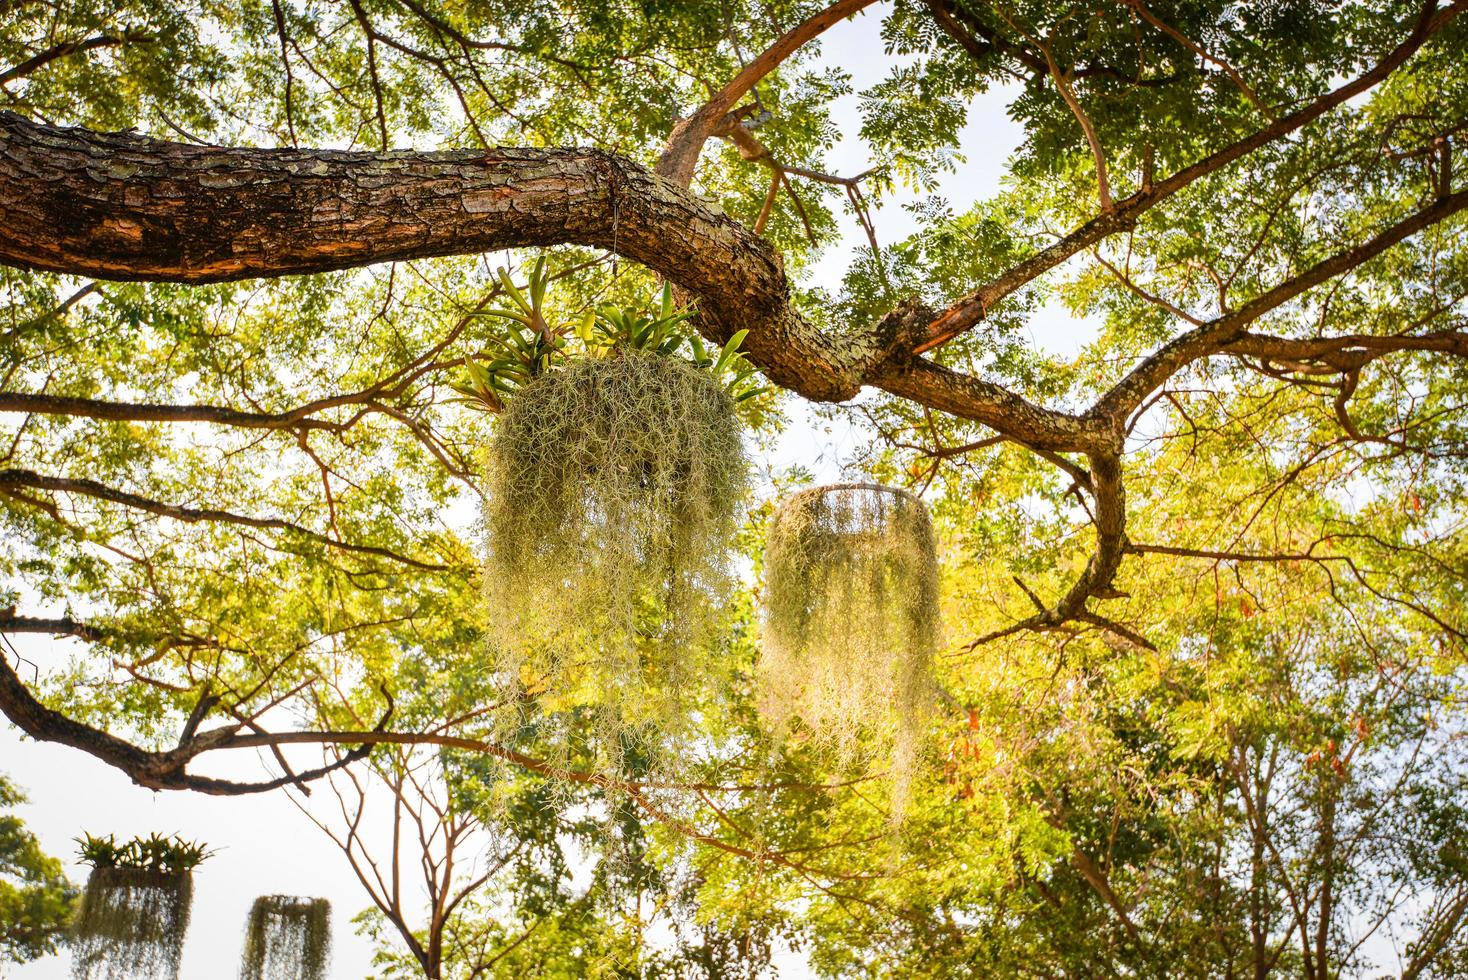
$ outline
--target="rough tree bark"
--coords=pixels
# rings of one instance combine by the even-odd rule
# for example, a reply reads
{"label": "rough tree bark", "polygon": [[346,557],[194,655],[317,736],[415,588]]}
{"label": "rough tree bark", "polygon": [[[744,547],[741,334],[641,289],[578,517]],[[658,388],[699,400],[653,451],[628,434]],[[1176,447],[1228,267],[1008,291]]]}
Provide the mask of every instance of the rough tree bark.
{"label": "rough tree bark", "polygon": [[560,244],[578,244],[610,249],[657,272],[697,297],[701,330],[720,343],[746,327],[748,356],[777,384],[814,401],[850,399],[867,383],[900,388],[903,395],[931,387],[935,404],[1039,449],[1085,452],[1106,446],[1106,426],[1034,405],[994,384],[950,378],[938,367],[903,364],[925,319],[916,308],[901,308],[867,331],[852,330],[835,338],[815,328],[792,308],[781,257],[767,243],[727,216],[714,213],[691,192],[613,153],[581,149],[507,149],[421,153],[201,147],[128,134],[103,134],[34,124],[12,113],[0,113],[0,203],[8,217],[7,234],[0,238],[0,264],[117,279],[201,283],[337,270],[386,261]]}

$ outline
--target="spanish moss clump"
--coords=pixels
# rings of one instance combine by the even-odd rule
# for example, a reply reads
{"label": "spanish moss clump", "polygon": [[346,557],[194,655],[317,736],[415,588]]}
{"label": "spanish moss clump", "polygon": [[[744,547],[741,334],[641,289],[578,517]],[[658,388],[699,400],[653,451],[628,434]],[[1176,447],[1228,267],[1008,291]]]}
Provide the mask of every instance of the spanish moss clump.
{"label": "spanish moss clump", "polygon": [[863,765],[890,751],[892,757],[895,801],[905,793],[934,689],[930,673],[939,630],[937,568],[931,523],[923,503],[901,490],[859,483],[811,489],[794,495],[777,510],[767,538],[761,653],[758,667],[762,712],[775,731],[789,731],[798,720],[808,738],[844,765]]}
{"label": "spanish moss clump", "polygon": [[191,906],[191,875],[187,872],[166,872],[126,867],[96,867],[90,874],[74,927],[73,951],[73,976],[81,980],[108,980],[125,977],[131,980],[172,980],[177,977]]}
{"label": "spanish moss clump", "polygon": [[248,919],[240,980],[326,980],[330,951],[330,903],[324,899],[311,899],[276,895],[258,897],[253,904]]}
{"label": "spanish moss clump", "polygon": [[516,394],[498,420],[496,438],[489,455],[489,556],[484,580],[499,668],[564,706],[597,704],[603,720],[603,747],[611,752],[638,727],[655,727],[673,717],[713,661],[707,654],[732,584],[730,552],[747,489],[748,468],[733,400],[712,375],[680,359],[620,350],[605,357],[582,359],[533,380]]}

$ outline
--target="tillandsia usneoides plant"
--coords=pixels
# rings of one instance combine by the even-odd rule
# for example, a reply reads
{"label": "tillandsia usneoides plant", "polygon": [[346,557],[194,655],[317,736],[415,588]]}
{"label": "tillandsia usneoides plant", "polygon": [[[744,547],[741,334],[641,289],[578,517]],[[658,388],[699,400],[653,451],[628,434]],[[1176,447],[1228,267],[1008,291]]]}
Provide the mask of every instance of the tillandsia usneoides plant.
{"label": "tillandsia usneoides plant", "polygon": [[[522,371],[508,384],[493,388],[506,396],[488,458],[486,598],[496,667],[532,692],[551,710],[590,705],[598,712],[602,755],[617,764],[629,740],[645,747],[648,735],[687,713],[686,699],[714,671],[732,576],[732,548],[748,491],[749,470],[736,402],[757,395],[734,339],[712,358],[690,340],[694,360],[682,358],[687,313],[674,309],[667,289],[652,314],[605,309],[577,333],[586,353]],[[531,288],[526,307],[537,316],[545,292]]]}
{"label": "tillandsia usneoides plant", "polygon": [[873,484],[844,484],[803,490],[786,500],[775,513],[767,538],[758,678],[762,713],[773,732],[784,733],[797,725],[841,766],[864,766],[889,755],[893,770],[893,814],[902,809],[933,695],[932,660],[939,636],[938,577],[934,535],[925,505],[905,491]]}
{"label": "tillandsia usneoides plant", "polygon": [[330,904],[327,900],[280,895],[258,897],[252,905],[247,922],[240,980],[325,980],[330,957]]}
{"label": "tillandsia usneoides plant", "polygon": [[73,975],[78,980],[107,980],[124,977],[142,980],[171,980],[177,976],[191,909],[193,869],[210,855],[202,845],[156,834],[119,844],[111,837],[86,836],[79,841],[82,861],[92,867],[72,931]]}

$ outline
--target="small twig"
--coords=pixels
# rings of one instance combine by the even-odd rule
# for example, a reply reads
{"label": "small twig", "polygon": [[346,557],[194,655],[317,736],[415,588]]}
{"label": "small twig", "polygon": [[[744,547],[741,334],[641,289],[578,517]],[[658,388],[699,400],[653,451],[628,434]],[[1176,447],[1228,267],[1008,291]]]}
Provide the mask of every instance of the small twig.
{"label": "small twig", "polygon": [[1248,100],[1253,105],[1262,113],[1269,115],[1270,111],[1246,82],[1238,71],[1223,59],[1211,54],[1201,46],[1176,29],[1153,14],[1141,0],[1124,0],[1124,2],[1150,24],[1174,40],[1183,45],[1204,60],[1218,65],[1238,87]]}

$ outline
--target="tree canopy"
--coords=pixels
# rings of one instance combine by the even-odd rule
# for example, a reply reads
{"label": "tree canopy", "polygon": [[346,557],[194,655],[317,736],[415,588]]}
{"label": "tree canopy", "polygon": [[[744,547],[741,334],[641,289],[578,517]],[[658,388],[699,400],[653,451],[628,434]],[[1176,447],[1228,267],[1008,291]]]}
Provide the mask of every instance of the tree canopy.
{"label": "tree canopy", "polygon": [[[77,892],[64,875],[60,861],[46,853],[39,841],[20,818],[9,812],[0,814],[0,961],[26,962],[55,952],[66,934]],[[5,777],[0,776],[0,807],[7,811],[27,800],[19,789]]]}
{"label": "tree canopy", "polygon": [[[1468,0],[836,0],[514,0],[0,0],[0,632],[71,638],[33,672],[0,656],[0,711],[26,734],[92,754],[148,788],[236,795],[383,777],[396,791],[428,752],[443,824],[505,835],[497,884],[439,881],[427,928],[376,897],[383,963],[437,977],[629,970],[674,976],[760,970],[781,941],[831,976],[1456,976],[1468,968],[1468,778],[1464,750],[1468,311]],[[733,522],[741,584],[697,643],[652,588],[629,598],[636,643],[679,638],[677,699],[646,701],[636,729],[605,724],[627,698],[666,694],[647,670],[597,671],[558,651],[553,672],[506,653],[492,570],[495,447],[518,398],[544,376],[598,375],[593,360],[676,357],[668,372],[710,371],[751,447],[779,438],[802,399],[862,434],[850,476],[899,488],[932,514],[942,627],[907,777],[888,779],[875,718],[849,719],[863,752],[759,717],[764,541],[778,499],[812,482],[798,466],[704,524]],[[971,137],[978,100],[997,91],[1025,135],[992,196],[944,181],[963,158],[994,152]],[[851,16],[880,20],[886,59],[861,86],[820,49]],[[1043,308],[1100,325],[1073,357],[1036,346],[1028,328]],[[680,481],[677,458],[661,470],[634,459],[619,486],[739,488],[733,477]],[[249,782],[210,775],[213,758],[264,748],[274,767]],[[861,232],[839,286],[811,281],[846,227]],[[877,205],[902,197],[918,222],[907,238],[886,237]],[[864,173],[835,172],[837,141],[856,137],[872,160]],[[672,922],[674,952],[652,952],[647,927]],[[557,525],[545,537],[581,543],[609,536]],[[721,375],[737,352],[765,379]],[[857,132],[837,129],[840,102],[856,101]],[[592,887],[571,887],[578,860],[598,869]]]}

